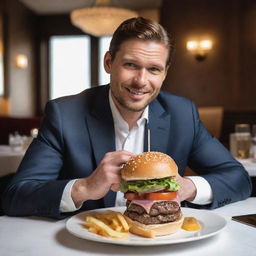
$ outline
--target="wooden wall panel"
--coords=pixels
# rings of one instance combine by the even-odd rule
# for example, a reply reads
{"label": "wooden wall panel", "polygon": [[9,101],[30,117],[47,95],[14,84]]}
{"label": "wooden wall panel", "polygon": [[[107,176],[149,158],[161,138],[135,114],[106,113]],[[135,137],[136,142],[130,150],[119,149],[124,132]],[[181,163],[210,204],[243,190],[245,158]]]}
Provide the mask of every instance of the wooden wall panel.
{"label": "wooden wall panel", "polygon": [[[182,0],[184,1],[175,0],[169,1],[163,1],[162,14],[162,24],[175,39],[176,48],[173,62],[163,87],[166,90],[189,98],[196,102],[197,106],[221,106],[228,110],[256,110],[256,78],[254,69],[256,65],[256,36],[254,32],[256,29],[256,2],[251,0],[228,0],[224,1],[220,0]],[[192,35],[203,35],[207,34],[213,37],[214,41],[213,49],[205,61],[198,62],[186,51],[186,44],[187,38]]]}

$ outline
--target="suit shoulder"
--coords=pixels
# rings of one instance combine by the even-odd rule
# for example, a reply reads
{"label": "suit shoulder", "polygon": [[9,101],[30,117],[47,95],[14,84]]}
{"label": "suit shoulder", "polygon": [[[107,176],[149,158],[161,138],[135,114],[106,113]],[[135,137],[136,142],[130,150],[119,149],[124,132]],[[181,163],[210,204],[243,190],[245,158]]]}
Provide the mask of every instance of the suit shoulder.
{"label": "suit shoulder", "polygon": [[93,87],[85,90],[77,94],[66,96],[60,97],[49,101],[47,104],[56,104],[62,107],[68,106],[70,107],[79,106],[83,105],[90,104],[90,102],[93,102],[95,97],[100,94],[107,90],[107,86],[96,86],[98,87]]}
{"label": "suit shoulder", "polygon": [[177,95],[170,93],[166,91],[161,91],[158,96],[158,99],[162,104],[170,106],[174,106],[178,104],[180,107],[180,105],[191,106],[191,104],[194,105],[194,102],[191,100],[182,96]]}

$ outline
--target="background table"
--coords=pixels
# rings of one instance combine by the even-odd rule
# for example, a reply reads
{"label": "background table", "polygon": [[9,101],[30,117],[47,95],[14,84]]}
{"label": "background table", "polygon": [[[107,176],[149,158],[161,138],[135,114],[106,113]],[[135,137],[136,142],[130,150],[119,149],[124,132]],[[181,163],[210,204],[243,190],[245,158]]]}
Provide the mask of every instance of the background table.
{"label": "background table", "polygon": [[[248,158],[250,159],[237,159],[244,167],[248,173],[251,178],[253,188],[251,196],[256,196],[256,160],[254,159]],[[256,256],[256,253],[255,254]]]}
{"label": "background table", "polygon": [[150,256],[160,255],[181,256],[193,255],[200,256],[214,256],[218,255],[233,256],[242,256],[240,255],[252,256],[256,256],[256,229],[247,225],[242,224],[231,220],[231,216],[245,214],[249,214],[256,213],[256,198],[249,198],[249,199],[235,203],[213,210],[214,212],[223,216],[228,219],[228,225],[223,231],[216,236],[198,241],[171,245],[148,247],[134,247],[113,245],[93,242],[78,238],[70,234],[65,228],[66,220],[57,221],[36,217],[8,217],[6,216],[0,217],[0,255],[9,256],[43,256],[48,255],[75,256],[100,255],[125,256],[141,256],[145,255]]}
{"label": "background table", "polygon": [[18,152],[13,151],[11,147],[7,145],[0,145],[0,176],[16,172],[17,169],[24,155],[25,151],[22,150]]}
{"label": "background table", "polygon": [[256,177],[256,160],[250,158],[248,159],[237,159],[244,167],[247,171],[251,177]]}

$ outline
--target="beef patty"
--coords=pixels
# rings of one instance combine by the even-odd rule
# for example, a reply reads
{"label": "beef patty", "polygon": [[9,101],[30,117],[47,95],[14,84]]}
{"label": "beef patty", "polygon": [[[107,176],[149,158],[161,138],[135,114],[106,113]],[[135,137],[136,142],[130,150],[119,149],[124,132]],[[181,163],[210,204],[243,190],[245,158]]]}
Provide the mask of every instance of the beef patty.
{"label": "beef patty", "polygon": [[154,203],[149,212],[149,214],[146,212],[144,208],[139,205],[131,203],[130,201],[127,201],[127,209],[124,213],[124,216],[125,215],[131,219],[147,225],[152,224],[159,224],[176,221],[180,217],[181,213],[180,208],[177,202],[167,201],[162,201]]}

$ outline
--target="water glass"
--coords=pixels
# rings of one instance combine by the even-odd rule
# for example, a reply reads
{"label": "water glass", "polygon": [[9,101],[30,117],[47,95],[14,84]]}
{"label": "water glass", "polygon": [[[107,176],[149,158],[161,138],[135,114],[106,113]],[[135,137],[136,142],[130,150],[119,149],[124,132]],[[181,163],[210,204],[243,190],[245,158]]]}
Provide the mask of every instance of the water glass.
{"label": "water glass", "polygon": [[256,124],[253,124],[252,127],[252,134],[251,132],[252,136],[252,140],[251,151],[251,157],[254,162],[256,162]]}
{"label": "water glass", "polygon": [[250,133],[250,125],[248,124],[236,124],[235,127],[235,133]]}
{"label": "water glass", "polygon": [[17,152],[21,152],[23,149],[23,143],[22,136],[20,136],[18,132],[15,132],[14,136],[13,134],[9,134],[9,146],[11,147],[12,151]]}
{"label": "water glass", "polygon": [[249,133],[232,133],[230,136],[230,150],[233,156],[237,158],[244,159],[248,158],[250,157],[251,141],[251,134]]}

